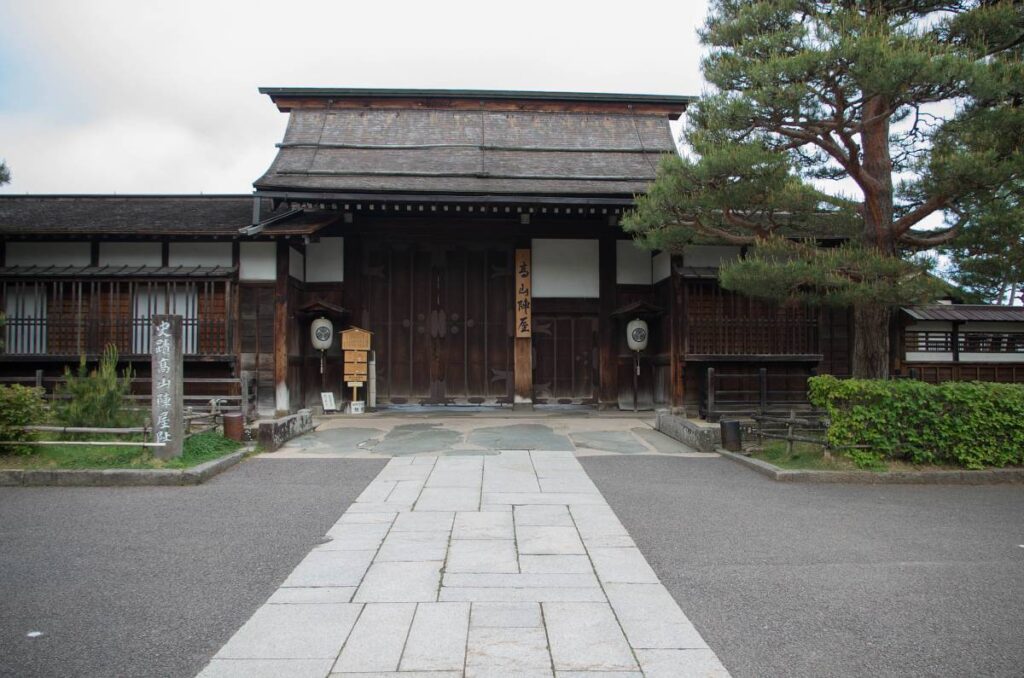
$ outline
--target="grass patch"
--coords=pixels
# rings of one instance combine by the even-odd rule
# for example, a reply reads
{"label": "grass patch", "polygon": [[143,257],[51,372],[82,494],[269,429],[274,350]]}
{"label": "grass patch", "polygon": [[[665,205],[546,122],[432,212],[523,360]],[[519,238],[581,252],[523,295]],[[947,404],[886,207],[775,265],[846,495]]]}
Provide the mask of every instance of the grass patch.
{"label": "grass patch", "polygon": [[[239,449],[241,444],[212,431],[194,434],[184,442],[182,457],[169,460],[161,460],[153,457],[151,449],[139,446],[91,445],[31,446],[31,454],[0,454],[0,468],[11,469],[109,469],[113,468],[142,469],[166,468],[171,469],[184,469],[225,456]],[[58,440],[52,435],[41,435],[39,439]],[[119,440],[132,441],[130,437],[121,436]]]}
{"label": "grass patch", "polygon": [[830,459],[825,457],[824,450],[821,446],[808,443],[794,443],[793,452],[788,452],[785,441],[772,441],[766,443],[762,451],[752,451],[750,457],[770,463],[780,468],[790,470],[855,471],[869,472],[928,471],[962,470],[958,466],[933,464],[927,465],[916,465],[901,461],[890,460],[881,462],[877,465],[869,468],[858,467],[851,459],[842,452],[833,451]]}
{"label": "grass patch", "polygon": [[814,444],[798,442],[794,444],[792,454],[788,450],[787,444],[783,441],[770,441],[765,444],[763,450],[759,452],[752,452],[750,456],[772,464],[780,468],[792,470],[856,470],[851,461],[842,454],[833,452],[830,458],[826,458],[822,447]]}

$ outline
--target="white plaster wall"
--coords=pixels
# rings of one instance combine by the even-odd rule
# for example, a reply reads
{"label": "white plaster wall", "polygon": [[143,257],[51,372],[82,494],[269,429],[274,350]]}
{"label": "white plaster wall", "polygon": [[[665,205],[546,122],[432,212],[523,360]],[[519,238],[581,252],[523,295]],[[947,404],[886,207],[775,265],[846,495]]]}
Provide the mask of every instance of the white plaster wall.
{"label": "white plaster wall", "polygon": [[683,265],[694,267],[719,267],[722,261],[739,258],[740,254],[741,248],[737,246],[690,246],[685,249],[683,256]]}
{"label": "white plaster wall", "polygon": [[599,244],[597,239],[532,239],[533,297],[592,298],[599,298]]}
{"label": "white plaster wall", "polygon": [[169,246],[169,266],[232,266],[231,243],[223,242],[172,242]]}
{"label": "white plaster wall", "polygon": [[344,237],[325,237],[316,242],[312,242],[306,246],[306,281],[311,282],[342,282],[344,278]]}
{"label": "white plaster wall", "polygon": [[633,240],[618,240],[617,245],[617,269],[616,280],[618,284],[643,285],[648,285],[652,283],[652,257],[650,251],[639,247]]}
{"label": "white plaster wall", "polygon": [[[912,352],[908,351],[905,358],[905,362],[952,362],[953,356],[951,352]],[[965,360],[961,355],[961,361]]]}
{"label": "white plaster wall", "polygon": [[1002,363],[1019,363],[1024,362],[1024,354],[1018,353],[978,353],[964,352],[960,354],[960,362]]}
{"label": "white plaster wall", "polygon": [[99,253],[98,262],[100,266],[162,266],[162,245],[157,242],[100,242],[99,247]]}
{"label": "white plaster wall", "polygon": [[91,259],[89,242],[8,242],[6,246],[6,266],[29,266],[34,265],[57,266],[89,266]]}
{"label": "white plaster wall", "polygon": [[305,279],[305,257],[299,250],[289,247],[289,272],[290,276],[304,282]]}
{"label": "white plaster wall", "polygon": [[667,252],[661,252],[653,257],[653,282],[657,283],[667,278],[671,275],[671,255]]}
{"label": "white plaster wall", "polygon": [[259,281],[276,280],[276,242],[241,242],[240,247],[240,254],[239,279],[246,281]]}

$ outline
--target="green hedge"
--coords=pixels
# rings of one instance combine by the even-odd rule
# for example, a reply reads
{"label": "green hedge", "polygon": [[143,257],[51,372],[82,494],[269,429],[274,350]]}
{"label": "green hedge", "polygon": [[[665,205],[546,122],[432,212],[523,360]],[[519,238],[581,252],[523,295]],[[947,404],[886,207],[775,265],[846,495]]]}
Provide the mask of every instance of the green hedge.
{"label": "green hedge", "polygon": [[826,409],[831,422],[828,432],[829,443],[836,447],[863,446],[867,448],[847,450],[849,455],[859,467],[879,467],[885,459],[902,460],[917,464],[950,464],[972,469],[1024,464],[1024,385],[977,382],[949,382],[933,385],[914,380],[840,380],[828,375],[809,379],[810,400],[814,405]]}
{"label": "green hedge", "polygon": [[[42,424],[46,416],[46,410],[42,390],[18,385],[0,386],[0,441],[11,442],[29,441],[35,439],[35,434],[22,430],[23,426]],[[27,446],[1,445],[0,455],[6,454],[29,453],[34,448]]]}

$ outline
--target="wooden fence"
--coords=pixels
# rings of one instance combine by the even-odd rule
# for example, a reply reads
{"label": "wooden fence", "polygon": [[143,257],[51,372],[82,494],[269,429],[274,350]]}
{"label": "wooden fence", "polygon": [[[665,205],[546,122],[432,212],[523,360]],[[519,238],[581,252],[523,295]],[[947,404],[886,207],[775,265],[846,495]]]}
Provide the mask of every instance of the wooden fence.
{"label": "wooden fence", "polygon": [[[184,390],[183,403],[186,408],[197,414],[208,414],[212,411],[225,412],[242,412],[246,419],[253,418],[256,408],[255,380],[234,378],[183,378]],[[64,377],[44,376],[43,370],[37,370],[33,376],[0,376],[0,384],[18,384],[43,388],[48,401],[58,397],[59,387],[66,382]],[[151,404],[151,379],[147,377],[138,377],[131,380],[132,393],[129,397],[133,408],[149,411]]]}
{"label": "wooden fence", "polygon": [[785,414],[791,411],[802,411],[811,409],[807,394],[806,376],[787,373],[772,373],[766,368],[759,368],[757,372],[745,373],[721,372],[710,366],[706,374],[706,385],[701,414],[709,421],[717,421],[724,416],[750,417],[755,414]]}

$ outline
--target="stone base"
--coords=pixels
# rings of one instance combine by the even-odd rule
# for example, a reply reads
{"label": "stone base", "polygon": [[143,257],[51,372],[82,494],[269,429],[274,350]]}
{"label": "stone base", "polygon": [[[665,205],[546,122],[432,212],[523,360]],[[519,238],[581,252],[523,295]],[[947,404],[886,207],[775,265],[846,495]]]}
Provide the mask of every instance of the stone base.
{"label": "stone base", "polygon": [[303,409],[294,414],[289,415],[271,420],[265,420],[258,422],[258,430],[257,441],[264,452],[272,452],[278,449],[287,441],[313,430],[313,422],[311,410]]}
{"label": "stone base", "polygon": [[659,410],[656,414],[656,429],[661,432],[701,452],[714,452],[721,443],[720,425],[694,421],[672,413],[668,410]]}

